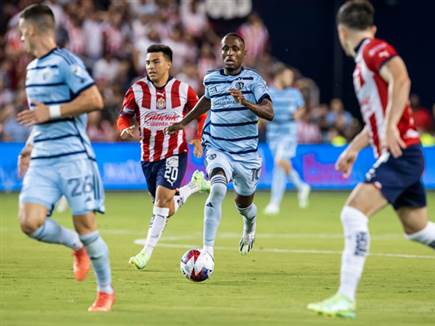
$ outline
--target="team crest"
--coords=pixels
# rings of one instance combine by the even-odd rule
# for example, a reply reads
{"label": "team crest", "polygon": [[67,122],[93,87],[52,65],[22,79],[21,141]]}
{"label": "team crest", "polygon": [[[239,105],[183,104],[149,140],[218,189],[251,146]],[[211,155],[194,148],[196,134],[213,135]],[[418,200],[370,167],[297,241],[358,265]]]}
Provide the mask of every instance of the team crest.
{"label": "team crest", "polygon": [[160,109],[164,109],[166,107],[166,103],[165,98],[161,97],[157,99],[157,108]]}
{"label": "team crest", "polygon": [[244,87],[244,82],[242,81],[237,81],[236,83],[235,81],[234,87],[239,90],[242,90]]}

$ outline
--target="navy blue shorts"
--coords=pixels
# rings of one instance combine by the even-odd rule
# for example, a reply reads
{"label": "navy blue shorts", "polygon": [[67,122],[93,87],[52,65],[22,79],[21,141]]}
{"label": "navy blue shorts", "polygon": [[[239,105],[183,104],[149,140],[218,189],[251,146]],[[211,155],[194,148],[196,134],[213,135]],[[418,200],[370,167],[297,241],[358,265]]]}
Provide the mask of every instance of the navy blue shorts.
{"label": "navy blue shorts", "polygon": [[413,207],[417,208],[426,206],[426,196],[425,189],[422,183],[421,178],[424,168],[424,157],[420,145],[413,145],[403,150],[402,156],[395,158],[389,153],[382,155],[376,162],[366,175],[365,183],[370,183],[380,190],[385,198],[396,210],[402,207]]}
{"label": "navy blue shorts", "polygon": [[162,186],[169,189],[176,189],[180,187],[183,178],[186,170],[187,164],[187,152],[182,154],[172,156],[166,159],[154,162],[142,162],[142,169],[147,182],[148,190],[155,199],[156,190],[158,186]]}

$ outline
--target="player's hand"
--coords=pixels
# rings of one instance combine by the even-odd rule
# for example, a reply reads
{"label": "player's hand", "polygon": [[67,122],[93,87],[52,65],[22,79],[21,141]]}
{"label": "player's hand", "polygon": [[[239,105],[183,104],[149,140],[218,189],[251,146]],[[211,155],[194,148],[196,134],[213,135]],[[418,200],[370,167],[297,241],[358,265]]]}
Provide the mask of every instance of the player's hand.
{"label": "player's hand", "polygon": [[387,125],[385,129],[385,133],[382,140],[382,147],[387,150],[396,158],[401,156],[402,154],[402,149],[403,149],[407,148],[405,143],[400,136],[400,132],[397,126],[396,125],[392,126]]}
{"label": "player's hand", "polygon": [[19,123],[29,127],[35,124],[42,123],[47,121],[50,120],[50,115],[48,106],[40,102],[36,101],[32,101],[32,104],[36,106],[34,110],[25,110],[17,114],[17,120]]}
{"label": "player's hand", "polygon": [[203,149],[201,143],[202,142],[198,139],[193,139],[191,142],[191,143],[194,147],[194,149],[193,153],[195,157],[200,158],[202,157],[203,153]]}
{"label": "player's hand", "polygon": [[229,91],[230,95],[233,96],[237,103],[243,104],[245,100],[246,101],[241,90],[233,88],[232,87]]}
{"label": "player's hand", "polygon": [[359,153],[348,149],[344,151],[343,151],[341,155],[339,157],[335,165],[336,170],[340,172],[342,172],[344,177],[347,178],[350,176],[352,169],[358,154]]}
{"label": "player's hand", "polygon": [[178,123],[176,123],[172,125],[165,129],[165,130],[168,134],[172,134],[180,130],[184,129],[184,125],[180,122]]}
{"label": "player's hand", "polygon": [[18,157],[18,175],[22,178],[28,169],[30,162],[30,158],[32,150],[32,146],[30,145],[26,145]]}
{"label": "player's hand", "polygon": [[134,126],[131,126],[122,130],[120,134],[121,139],[125,140],[130,139],[134,139],[138,138],[135,131],[136,131],[135,128],[137,128],[133,125]]}

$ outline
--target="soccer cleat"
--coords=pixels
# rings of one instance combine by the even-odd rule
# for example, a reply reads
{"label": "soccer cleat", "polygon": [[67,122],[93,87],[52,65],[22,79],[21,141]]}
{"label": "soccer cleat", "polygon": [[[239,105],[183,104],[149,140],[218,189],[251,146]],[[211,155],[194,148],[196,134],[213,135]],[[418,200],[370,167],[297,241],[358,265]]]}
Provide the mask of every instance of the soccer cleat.
{"label": "soccer cleat", "polygon": [[141,270],[145,268],[145,267],[148,263],[151,257],[152,256],[146,253],[146,252],[142,250],[137,255],[133,256],[129,259],[129,264],[130,264],[134,265],[137,269]]}
{"label": "soccer cleat", "polygon": [[89,313],[90,312],[106,312],[111,311],[112,307],[112,306],[115,302],[115,293],[113,292],[114,293],[97,292],[97,297],[93,304],[88,308]]}
{"label": "soccer cleat", "polygon": [[246,255],[252,250],[255,240],[255,233],[252,233],[248,234],[244,234],[241,239],[240,242],[240,252],[242,255]]}
{"label": "soccer cleat", "polygon": [[82,281],[85,279],[90,268],[90,260],[86,250],[84,246],[78,250],[74,251],[73,252],[73,270],[74,276],[77,281]]}
{"label": "soccer cleat", "polygon": [[298,193],[299,208],[306,208],[308,205],[308,199],[311,189],[311,188],[308,184],[304,184],[302,187],[302,188]]}
{"label": "soccer cleat", "polygon": [[325,316],[346,318],[355,319],[356,315],[355,308],[355,304],[352,300],[345,296],[338,293],[333,296],[321,302],[308,304],[307,308],[320,314]]}
{"label": "soccer cleat", "polygon": [[209,192],[210,190],[210,182],[207,180],[206,180],[203,172],[196,170],[195,170],[193,174],[190,182],[193,184],[198,187],[199,191],[204,192]]}
{"label": "soccer cleat", "polygon": [[278,206],[275,204],[270,203],[265,209],[264,212],[265,215],[278,215],[280,210],[279,206]]}

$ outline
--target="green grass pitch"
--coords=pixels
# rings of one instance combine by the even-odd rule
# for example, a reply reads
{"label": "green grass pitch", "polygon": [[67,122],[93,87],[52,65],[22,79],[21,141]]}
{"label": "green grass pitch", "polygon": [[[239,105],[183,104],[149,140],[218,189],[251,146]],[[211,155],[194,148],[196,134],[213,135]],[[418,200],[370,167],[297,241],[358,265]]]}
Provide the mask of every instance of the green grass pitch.
{"label": "green grass pitch", "polygon": [[[239,256],[238,245],[242,226],[230,193],[225,200],[222,221],[218,234],[215,256],[215,274],[206,282],[197,284],[184,279],[179,270],[179,258],[189,247],[201,246],[204,195],[194,195],[170,222],[148,268],[144,271],[137,271],[127,264],[128,258],[140,249],[135,240],[144,238],[151,213],[151,203],[147,194],[134,193],[108,193],[106,200],[107,214],[98,218],[100,231],[109,245],[113,272],[113,284],[117,292],[117,302],[112,313],[92,315],[86,311],[95,296],[95,279],[93,273],[82,284],[73,280],[71,268],[72,258],[69,250],[61,246],[44,244],[29,239],[20,232],[17,220],[17,194],[0,194],[0,238],[1,242],[0,271],[0,325],[342,325],[435,325],[435,251],[405,240],[398,222],[391,209],[386,209],[371,221],[371,255],[367,261],[357,298],[357,319],[353,321],[329,319],[316,315],[306,309],[307,303],[323,299],[334,293],[337,287],[342,239],[339,213],[347,193],[323,192],[312,194],[309,208],[304,210],[297,208],[295,193],[286,193],[280,216],[266,217],[261,213],[269,197],[269,193],[258,193],[256,202],[259,209],[256,244],[252,253],[246,257]],[[435,219],[435,192],[428,193],[429,213]],[[72,226],[68,213],[54,215],[64,225]]]}

